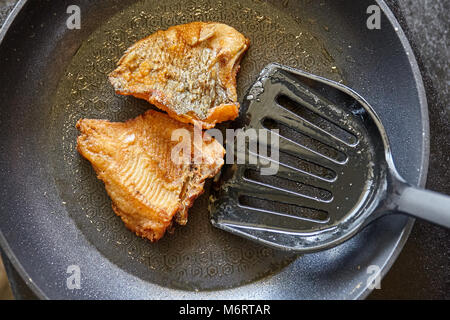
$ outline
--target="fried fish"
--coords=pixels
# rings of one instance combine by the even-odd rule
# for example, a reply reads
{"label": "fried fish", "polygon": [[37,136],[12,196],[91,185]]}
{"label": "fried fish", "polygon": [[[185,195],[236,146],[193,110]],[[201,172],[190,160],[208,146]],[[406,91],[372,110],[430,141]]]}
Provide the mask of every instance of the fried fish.
{"label": "fried fish", "polygon": [[166,112],[172,117],[186,123],[199,124],[205,129],[213,128],[216,123],[235,119],[239,112],[239,105],[237,101],[236,82],[236,76],[241,58],[249,46],[249,40],[233,28],[225,24],[209,22],[194,22],[189,24],[174,26],[165,31],[159,31],[139,41],[129,48],[118,63],[118,67],[109,75],[109,79],[117,94],[130,95],[144,99]]}
{"label": "fried fish", "polygon": [[[225,151],[220,143],[208,136],[200,137],[201,143],[194,143],[194,126],[181,123],[158,111],[149,110],[142,115],[122,123],[103,120],[82,119],[77,122],[76,126],[81,132],[77,140],[77,148],[81,155],[91,162],[98,176],[105,184],[106,190],[111,198],[113,210],[122,219],[126,226],[138,235],[155,241],[161,238],[174,220],[180,224],[186,224],[188,210],[199,195],[203,193],[203,187],[206,179],[217,174],[224,162],[223,158]],[[189,139],[184,140],[185,145],[189,144],[192,148],[186,159],[181,159],[177,156],[182,153],[173,152],[173,148],[180,145],[179,140],[172,141],[173,134],[176,129],[183,129]],[[200,156],[201,161],[193,162],[195,152]]]}

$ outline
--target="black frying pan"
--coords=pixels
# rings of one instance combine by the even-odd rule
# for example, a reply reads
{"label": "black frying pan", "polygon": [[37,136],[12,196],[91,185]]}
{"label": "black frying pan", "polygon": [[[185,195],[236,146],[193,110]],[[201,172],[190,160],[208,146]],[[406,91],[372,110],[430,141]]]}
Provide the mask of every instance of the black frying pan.
{"label": "black frying pan", "polygon": [[[378,266],[383,276],[392,264],[406,240],[413,222],[402,216],[390,216],[379,220],[350,241],[333,249],[319,253],[300,256],[281,252],[251,243],[211,227],[208,217],[208,191],[198,200],[190,212],[190,222],[154,245],[133,235],[112,212],[109,199],[90,166],[75,150],[76,131],[74,124],[81,116],[123,121],[141,113],[150,106],[144,101],[115,95],[105,78],[125,49],[135,41],[161,28],[197,20],[221,21],[232,25],[251,39],[252,45],[242,62],[237,84],[240,98],[267,62],[275,61],[343,82],[361,94],[374,106],[388,132],[398,170],[411,184],[424,184],[428,161],[428,122],[426,101],[420,75],[410,47],[393,15],[382,1],[264,1],[260,0],[230,1],[207,0],[199,1],[85,1],[20,1],[0,34],[0,96],[1,106],[0,131],[0,241],[4,250],[26,282],[41,298],[243,298],[359,298],[367,296],[371,266]],[[368,5],[377,4],[381,9],[381,29],[369,30],[366,26]],[[81,30],[68,30],[66,23],[68,6],[74,4],[81,9]],[[81,289],[71,289],[67,287],[68,267],[77,265],[81,272]]]}

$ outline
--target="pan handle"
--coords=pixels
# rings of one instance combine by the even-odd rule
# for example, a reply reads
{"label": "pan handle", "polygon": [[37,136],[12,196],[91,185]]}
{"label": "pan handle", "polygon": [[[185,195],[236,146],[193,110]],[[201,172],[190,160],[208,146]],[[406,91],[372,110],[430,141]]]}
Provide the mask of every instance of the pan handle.
{"label": "pan handle", "polygon": [[407,184],[404,188],[401,188],[399,196],[395,198],[396,210],[413,216],[445,227],[450,228],[450,196],[448,196],[427,190],[415,188]]}

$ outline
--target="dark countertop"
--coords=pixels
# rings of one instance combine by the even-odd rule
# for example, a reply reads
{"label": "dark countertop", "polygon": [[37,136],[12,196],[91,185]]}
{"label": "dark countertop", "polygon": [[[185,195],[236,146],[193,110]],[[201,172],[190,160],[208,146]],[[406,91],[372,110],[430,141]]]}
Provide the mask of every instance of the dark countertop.
{"label": "dark countertop", "polygon": [[[429,109],[431,139],[430,144],[431,153],[427,183],[427,188],[443,193],[450,194],[450,93],[449,85],[450,81],[450,53],[448,48],[450,24],[450,0],[387,0],[407,35],[410,41],[419,64],[426,89]],[[450,232],[443,228],[421,221],[417,221],[403,250],[391,269],[381,283],[381,289],[374,291],[368,299],[450,299]],[[9,262],[5,260],[5,265],[16,298],[35,298],[14,270]],[[0,0],[0,26],[3,22],[16,0]]]}

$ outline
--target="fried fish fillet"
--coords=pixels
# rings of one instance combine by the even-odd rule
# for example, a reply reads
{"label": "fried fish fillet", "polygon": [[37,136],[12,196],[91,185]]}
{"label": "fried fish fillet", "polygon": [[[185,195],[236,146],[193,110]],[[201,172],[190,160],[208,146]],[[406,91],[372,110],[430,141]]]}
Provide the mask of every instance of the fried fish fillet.
{"label": "fried fish fillet", "polygon": [[180,121],[188,123],[197,123],[206,129],[214,127],[216,123],[234,119],[238,116],[239,108],[236,89],[236,76],[241,58],[249,45],[249,40],[233,28],[225,24],[209,22],[194,22],[189,24],[174,26],[165,31],[159,31],[139,41],[129,48],[118,63],[118,67],[109,75],[109,79],[118,94],[134,96],[148,101]]}
{"label": "fried fish fillet", "polygon": [[[188,210],[199,195],[203,193],[203,186],[207,178],[215,176],[223,165],[224,149],[220,143],[208,136],[200,137],[201,143],[194,144],[193,129],[191,125],[181,123],[171,118],[166,114],[151,109],[142,115],[122,123],[103,120],[82,119],[77,122],[76,126],[81,132],[77,140],[77,148],[81,155],[91,162],[98,176],[105,184],[106,189],[112,200],[113,211],[123,220],[127,227],[138,235],[155,241],[161,238],[174,219],[180,224],[186,224]],[[184,146],[191,145],[191,153],[185,152],[187,159],[177,157],[180,153],[172,152],[173,148],[180,145],[179,141],[172,141],[172,133],[179,128],[191,139],[185,137]],[[198,165],[193,162],[193,156],[197,152]]]}

